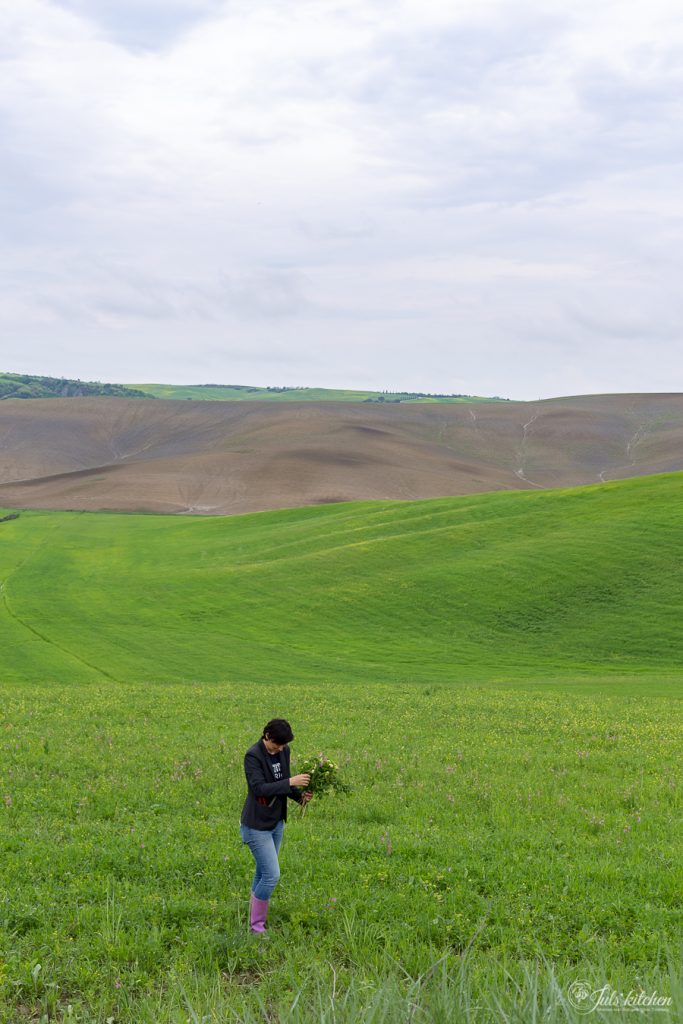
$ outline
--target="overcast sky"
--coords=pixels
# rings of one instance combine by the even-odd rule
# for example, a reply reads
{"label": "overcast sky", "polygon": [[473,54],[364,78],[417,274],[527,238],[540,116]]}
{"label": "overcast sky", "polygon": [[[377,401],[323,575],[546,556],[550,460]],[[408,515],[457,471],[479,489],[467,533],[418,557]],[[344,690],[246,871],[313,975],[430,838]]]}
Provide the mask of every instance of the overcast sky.
{"label": "overcast sky", "polygon": [[339,386],[500,395],[523,399],[582,393],[682,390],[683,234],[683,14],[679,0],[538,0],[10,0],[0,6],[0,139],[2,176],[0,238],[0,370],[126,382],[154,381]]}

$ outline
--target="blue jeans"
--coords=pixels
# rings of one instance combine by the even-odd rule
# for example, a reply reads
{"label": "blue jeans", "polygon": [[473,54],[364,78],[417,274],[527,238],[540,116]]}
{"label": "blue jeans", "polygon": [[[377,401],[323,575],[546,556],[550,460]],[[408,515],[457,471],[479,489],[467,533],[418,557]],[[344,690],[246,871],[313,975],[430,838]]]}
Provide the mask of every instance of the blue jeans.
{"label": "blue jeans", "polygon": [[280,877],[280,871],[278,857],[284,830],[284,820],[281,819],[273,830],[259,830],[240,824],[240,831],[243,843],[249,846],[256,863],[256,868],[251,888],[256,898],[268,901]]}

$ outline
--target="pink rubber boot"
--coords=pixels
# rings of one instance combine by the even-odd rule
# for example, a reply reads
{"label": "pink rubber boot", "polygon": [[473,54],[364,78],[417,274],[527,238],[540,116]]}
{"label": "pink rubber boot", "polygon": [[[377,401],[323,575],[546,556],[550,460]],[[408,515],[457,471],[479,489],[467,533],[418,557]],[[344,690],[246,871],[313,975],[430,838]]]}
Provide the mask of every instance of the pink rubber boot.
{"label": "pink rubber boot", "polygon": [[265,924],[268,912],[269,901],[256,898],[252,890],[250,906],[250,931],[256,933],[265,934]]}

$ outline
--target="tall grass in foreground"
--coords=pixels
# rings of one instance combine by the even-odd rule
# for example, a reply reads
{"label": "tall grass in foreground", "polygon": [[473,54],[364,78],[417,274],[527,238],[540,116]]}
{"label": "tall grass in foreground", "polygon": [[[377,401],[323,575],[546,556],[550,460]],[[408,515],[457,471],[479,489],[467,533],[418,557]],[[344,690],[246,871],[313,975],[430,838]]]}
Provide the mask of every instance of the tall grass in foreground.
{"label": "tall grass in foreground", "polygon": [[[309,1024],[314,1021],[323,1024],[403,1024],[414,1021],[460,1024],[576,1024],[588,1020],[602,1024],[633,1024],[634,1019],[641,1022],[680,1020],[683,1015],[683,996],[678,962],[670,958],[667,991],[673,993],[666,1009],[632,1009],[596,1006],[592,1011],[581,1010],[570,1001],[571,980],[543,957],[479,976],[465,954],[454,963],[446,954],[436,959],[428,969],[414,978],[397,969],[390,961],[374,981],[357,981],[353,976],[343,989],[335,965],[312,971],[292,996],[275,995],[270,999],[260,995],[239,1005],[225,995],[225,976],[215,978],[212,984],[192,984],[189,993],[183,985],[169,992],[174,1004],[164,1006],[153,999],[138,1006],[140,1024],[155,1024],[162,1017],[178,1024],[200,1024],[230,1020],[243,1024]],[[606,972],[594,963],[595,978],[587,979],[595,992],[604,988]]]}
{"label": "tall grass in foreground", "polygon": [[[141,1024],[307,1024],[405,1024],[412,1021],[433,1024],[574,1024],[587,1021],[599,1024],[667,1024],[683,1019],[683,994],[679,957],[668,953],[664,965],[670,973],[659,972],[648,988],[647,971],[635,982],[635,992],[666,994],[667,1006],[637,1008],[609,1004],[609,991],[602,1006],[597,1003],[598,993],[604,991],[609,972],[596,962],[580,979],[588,983],[593,995],[582,1010],[571,998],[575,971],[557,969],[540,951],[538,958],[481,970],[465,951],[458,959],[444,953],[416,978],[406,973],[389,956],[375,977],[361,979],[331,963],[313,965],[302,979],[296,971],[283,979],[284,988],[267,987],[269,948],[261,950],[262,968],[255,965],[248,973],[217,971],[214,976],[194,973],[179,977],[172,971],[153,995],[144,994],[135,1001],[123,996],[119,1015],[114,1016],[108,1006],[86,1009],[70,1004],[58,1004],[45,992],[30,1012],[28,1005],[20,1016],[0,1017],[4,1022],[27,1018],[73,1024],[128,1020]],[[616,978],[612,975],[611,991],[625,997],[634,990],[632,977]]]}

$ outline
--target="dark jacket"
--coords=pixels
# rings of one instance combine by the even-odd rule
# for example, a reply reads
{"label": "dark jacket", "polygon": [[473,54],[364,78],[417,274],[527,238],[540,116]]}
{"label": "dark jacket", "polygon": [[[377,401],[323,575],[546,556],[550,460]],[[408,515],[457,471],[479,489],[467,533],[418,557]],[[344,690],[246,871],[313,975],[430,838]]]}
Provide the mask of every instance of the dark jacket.
{"label": "dark jacket", "polygon": [[[285,822],[287,818],[287,797],[302,803],[302,793],[300,789],[290,786],[290,748],[286,744],[281,752],[283,777],[279,781],[275,780],[270,759],[261,739],[247,750],[244,760],[244,767],[248,790],[241,817],[241,824],[259,830],[272,830],[282,818]],[[262,805],[257,798],[267,798],[267,805]]]}

